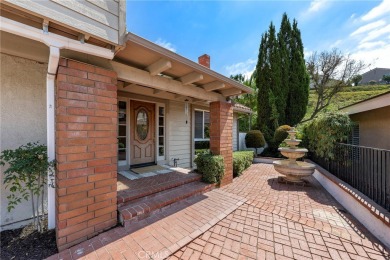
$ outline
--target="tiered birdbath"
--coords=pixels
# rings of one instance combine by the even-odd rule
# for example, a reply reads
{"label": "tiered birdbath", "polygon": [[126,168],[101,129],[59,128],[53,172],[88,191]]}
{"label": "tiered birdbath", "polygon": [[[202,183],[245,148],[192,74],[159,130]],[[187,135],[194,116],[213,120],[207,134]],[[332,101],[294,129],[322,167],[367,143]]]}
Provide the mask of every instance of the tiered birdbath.
{"label": "tiered birdbath", "polygon": [[315,165],[305,162],[295,160],[301,158],[309,151],[305,148],[300,148],[296,147],[301,143],[301,140],[295,138],[296,132],[294,128],[290,128],[292,129],[288,131],[289,137],[283,141],[289,146],[287,147],[282,147],[278,149],[282,155],[288,158],[284,160],[273,161],[273,164],[276,171],[284,175],[283,179],[285,182],[296,183],[305,183],[302,178],[313,174],[315,169]]}

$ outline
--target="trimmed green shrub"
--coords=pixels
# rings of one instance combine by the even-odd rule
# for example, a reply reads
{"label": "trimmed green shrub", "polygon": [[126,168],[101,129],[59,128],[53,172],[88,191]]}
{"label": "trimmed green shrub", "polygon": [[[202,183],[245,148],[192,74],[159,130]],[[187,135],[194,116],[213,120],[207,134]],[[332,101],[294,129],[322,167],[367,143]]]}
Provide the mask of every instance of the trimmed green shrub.
{"label": "trimmed green shrub", "polygon": [[208,149],[195,149],[195,155],[203,154],[207,153],[210,153],[210,150]]}
{"label": "trimmed green shrub", "polygon": [[236,151],[238,152],[233,152],[233,175],[234,177],[239,176],[241,175],[243,171],[251,166],[253,160],[254,154],[254,152],[252,151]]}
{"label": "trimmed green shrub", "polygon": [[202,180],[208,183],[220,183],[225,171],[224,162],[224,158],[220,155],[213,155],[209,153],[200,153],[202,154],[198,154],[194,161],[196,162],[198,172],[202,173]]}
{"label": "trimmed green shrub", "polygon": [[327,159],[334,159],[334,148],[337,143],[342,142],[347,140],[350,134],[352,129],[353,123],[347,114],[336,112],[331,113],[326,113],[304,125],[303,130],[303,140],[302,144],[308,147],[309,151],[320,157]]}
{"label": "trimmed green shrub", "polygon": [[245,139],[246,147],[249,148],[254,148],[256,149],[264,146],[265,145],[265,141],[264,136],[261,131],[257,130],[251,130],[246,134]]}
{"label": "trimmed green shrub", "polygon": [[279,126],[275,131],[274,136],[274,141],[276,144],[274,145],[279,146],[288,136],[287,130],[288,131],[292,128],[288,125],[281,125],[283,126]]}

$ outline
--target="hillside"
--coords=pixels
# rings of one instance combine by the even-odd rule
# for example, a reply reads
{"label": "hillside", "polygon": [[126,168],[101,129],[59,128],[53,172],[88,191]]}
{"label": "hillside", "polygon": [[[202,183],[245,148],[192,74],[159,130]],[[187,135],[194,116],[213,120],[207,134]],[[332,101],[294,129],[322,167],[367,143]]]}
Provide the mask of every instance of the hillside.
{"label": "hillside", "polygon": [[[344,107],[368,98],[381,94],[385,92],[390,91],[390,85],[363,85],[365,86],[350,87],[344,88],[340,93],[336,94],[328,108],[322,112],[331,111],[336,111],[340,108]],[[308,108],[305,119],[309,117],[312,113],[313,109],[314,109],[315,101],[317,97],[316,93],[312,90],[310,90]]]}

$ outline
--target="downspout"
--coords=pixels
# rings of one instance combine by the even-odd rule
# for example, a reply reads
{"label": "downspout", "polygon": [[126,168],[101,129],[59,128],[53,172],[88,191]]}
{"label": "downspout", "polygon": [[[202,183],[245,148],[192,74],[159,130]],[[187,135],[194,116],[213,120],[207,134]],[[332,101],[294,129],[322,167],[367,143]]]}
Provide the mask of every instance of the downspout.
{"label": "downspout", "polygon": [[[49,160],[55,160],[55,81],[60,55],[60,49],[66,49],[112,60],[114,56],[114,53],[108,49],[74,40],[38,29],[15,21],[4,17],[0,17],[0,30],[26,38],[41,42],[48,46],[50,50],[46,83],[47,93],[46,95],[47,99],[47,149]],[[55,178],[49,174],[48,179],[48,228],[51,229],[55,228]]]}
{"label": "downspout", "polygon": [[[49,56],[47,77],[46,81],[47,113],[47,150],[49,162],[55,159],[55,82],[56,74],[60,56],[60,49],[57,47],[50,46],[50,52]],[[55,179],[49,170],[48,175],[48,203],[47,207],[48,213],[48,229],[52,229],[55,228]]]}

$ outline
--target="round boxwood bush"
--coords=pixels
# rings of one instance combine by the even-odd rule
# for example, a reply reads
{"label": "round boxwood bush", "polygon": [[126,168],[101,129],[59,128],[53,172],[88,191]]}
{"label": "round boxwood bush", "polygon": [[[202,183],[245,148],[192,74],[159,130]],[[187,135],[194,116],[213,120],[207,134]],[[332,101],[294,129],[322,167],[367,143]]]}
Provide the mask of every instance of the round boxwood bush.
{"label": "round boxwood bush", "polygon": [[279,146],[288,136],[287,130],[288,131],[292,128],[288,125],[281,125],[283,126],[279,126],[275,131],[274,136],[274,140],[277,146]]}
{"label": "round boxwood bush", "polygon": [[265,145],[265,141],[264,136],[259,130],[251,130],[246,134],[245,139],[246,147],[249,148],[259,148],[264,146]]}

